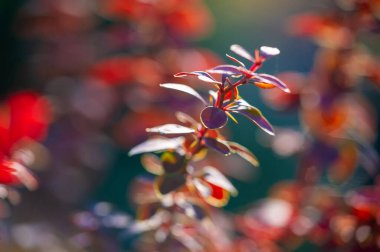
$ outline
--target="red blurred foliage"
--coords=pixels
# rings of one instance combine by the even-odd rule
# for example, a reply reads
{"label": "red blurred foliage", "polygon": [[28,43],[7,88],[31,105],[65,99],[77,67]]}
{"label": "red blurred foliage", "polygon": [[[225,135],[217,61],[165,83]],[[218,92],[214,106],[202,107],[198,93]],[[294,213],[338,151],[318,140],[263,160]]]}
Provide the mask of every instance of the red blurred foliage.
{"label": "red blurred foliage", "polygon": [[182,37],[198,37],[209,32],[212,26],[212,20],[209,12],[202,2],[197,0],[160,0],[156,1],[122,0],[107,0],[101,2],[101,12],[110,17],[122,19],[129,19],[142,25],[161,25],[166,26],[169,30]]}
{"label": "red blurred foliage", "polygon": [[0,184],[15,185],[22,183],[22,176],[24,176],[26,171],[24,165],[26,165],[24,161],[15,159],[14,155],[16,151],[22,147],[25,142],[30,141],[41,141],[45,136],[50,122],[52,118],[52,113],[50,104],[47,99],[36,93],[31,91],[19,91],[21,92],[14,93],[3,102],[0,108],[0,155],[1,160],[0,179]]}

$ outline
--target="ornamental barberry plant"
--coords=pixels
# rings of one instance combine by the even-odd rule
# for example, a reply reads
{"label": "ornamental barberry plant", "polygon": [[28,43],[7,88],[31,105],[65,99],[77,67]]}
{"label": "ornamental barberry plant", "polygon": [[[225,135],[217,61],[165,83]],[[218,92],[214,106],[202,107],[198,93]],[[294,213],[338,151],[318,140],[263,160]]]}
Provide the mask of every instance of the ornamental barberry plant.
{"label": "ornamental barberry plant", "polygon": [[190,230],[199,230],[195,233],[200,235],[199,229],[200,221],[209,218],[212,207],[221,207],[227,204],[230,196],[237,196],[237,190],[221,171],[209,165],[199,166],[196,162],[202,159],[206,159],[208,150],[213,150],[223,155],[236,154],[255,166],[259,164],[255,155],[245,147],[224,137],[220,131],[226,125],[229,118],[237,123],[234,114],[239,114],[246,118],[270,135],[274,135],[274,129],[258,108],[250,104],[239,95],[239,87],[246,85],[256,86],[262,88],[278,88],[285,92],[290,92],[286,84],[274,76],[257,72],[266,60],[280,53],[279,49],[264,46],[254,52],[255,57],[239,45],[233,45],[229,48],[237,55],[249,61],[250,68],[234,57],[226,55],[238,65],[219,65],[207,70],[177,73],[174,77],[196,78],[210,86],[208,101],[192,87],[178,83],[164,83],[159,86],[186,93],[195,97],[206,106],[202,110],[198,119],[182,112],[176,112],[176,117],[181,124],[171,123],[145,129],[155,136],[131,149],[129,155],[152,152],[160,154],[160,157],[152,154],[143,154],[142,163],[146,170],[156,176],[152,185],[149,181],[140,181],[135,197],[139,206],[137,222],[131,229],[136,232],[155,230],[156,241],[163,242],[173,238],[186,246],[190,246],[188,242],[183,241],[184,237],[191,236]]}

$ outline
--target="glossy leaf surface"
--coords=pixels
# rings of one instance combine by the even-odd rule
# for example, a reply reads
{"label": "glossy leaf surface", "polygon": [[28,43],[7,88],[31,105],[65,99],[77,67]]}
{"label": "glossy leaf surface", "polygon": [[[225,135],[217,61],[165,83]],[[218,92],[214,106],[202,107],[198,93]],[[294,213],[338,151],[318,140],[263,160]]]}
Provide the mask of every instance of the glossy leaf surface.
{"label": "glossy leaf surface", "polygon": [[213,78],[209,73],[202,71],[196,71],[192,72],[181,72],[174,75],[176,77],[183,77],[194,76],[198,78],[200,80],[206,82],[218,84],[220,84],[222,83],[218,81]]}
{"label": "glossy leaf surface", "polygon": [[245,49],[242,46],[235,44],[233,45],[231,45],[230,50],[240,56],[252,62],[254,62],[254,59],[252,55]]}
{"label": "glossy leaf surface", "polygon": [[175,134],[173,135],[184,134],[188,134],[196,132],[192,129],[181,125],[173,124],[164,124],[166,125],[162,125],[150,128],[147,128],[146,131],[152,133],[158,133],[166,135]]}
{"label": "glossy leaf surface", "polygon": [[200,117],[201,119],[202,124],[207,128],[211,129],[215,129],[223,127],[227,122],[228,118],[227,114],[223,110],[216,107],[209,106],[202,110]]}
{"label": "glossy leaf surface", "polygon": [[163,83],[165,84],[160,84],[160,86],[165,88],[172,89],[184,92],[189,94],[195,97],[201,101],[206,105],[207,105],[207,102],[205,100],[197,91],[190,87],[186,85],[174,83]]}
{"label": "glossy leaf surface", "polygon": [[231,183],[220,171],[213,167],[209,166],[208,166],[204,168],[204,172],[205,172],[203,177],[207,182],[220,187],[228,191],[233,195],[235,195],[237,194],[237,190],[236,189]]}
{"label": "glossy leaf surface", "polygon": [[267,120],[258,109],[252,106],[242,105],[229,110],[229,111],[241,114],[249,119],[266,132],[271,135],[274,135],[274,131],[273,128]]}
{"label": "glossy leaf surface", "polygon": [[261,82],[262,83],[272,85],[282,90],[287,93],[290,93],[290,91],[286,84],[279,79],[274,76],[266,74],[258,74],[253,77],[254,82],[260,83],[258,84],[259,86]]}
{"label": "glossy leaf surface", "polygon": [[177,138],[170,139],[166,138],[158,138],[150,139],[132,148],[129,153],[130,156],[142,153],[148,152],[163,151],[169,149],[175,149],[179,147],[182,143],[184,139],[181,136]]}
{"label": "glossy leaf surface", "polygon": [[265,58],[271,57],[280,54],[280,50],[277,48],[265,46],[261,46],[260,49],[261,56],[263,56]]}
{"label": "glossy leaf surface", "polygon": [[227,143],[228,142],[223,141],[219,139],[207,137],[203,139],[206,146],[215,150],[225,155],[229,155],[231,152],[231,150]]}
{"label": "glossy leaf surface", "polygon": [[231,75],[241,75],[241,71],[240,71],[239,67],[232,65],[220,65],[218,66],[217,66],[208,70],[207,71],[207,72],[212,73],[222,74]]}
{"label": "glossy leaf surface", "polygon": [[258,160],[254,154],[249,150],[245,147],[235,142],[228,142],[228,144],[230,147],[233,153],[235,153],[256,167],[260,165],[259,164]]}

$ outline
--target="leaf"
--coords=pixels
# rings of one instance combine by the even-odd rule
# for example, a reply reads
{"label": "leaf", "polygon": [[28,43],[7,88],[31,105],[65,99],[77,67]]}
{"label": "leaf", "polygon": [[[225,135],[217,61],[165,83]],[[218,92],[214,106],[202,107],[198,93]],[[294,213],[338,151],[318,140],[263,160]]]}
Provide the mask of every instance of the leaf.
{"label": "leaf", "polygon": [[154,186],[157,194],[160,196],[167,194],[179,188],[185,184],[186,180],[186,178],[184,174],[180,173],[172,173],[174,174],[170,174],[162,175],[155,180]]}
{"label": "leaf", "polygon": [[253,82],[264,83],[265,83],[273,85],[277,87],[287,93],[290,93],[290,91],[286,84],[274,76],[266,74],[258,74],[251,78],[255,81]]}
{"label": "leaf", "polygon": [[248,61],[254,62],[254,59],[252,55],[241,46],[236,44],[232,45],[231,44],[230,49],[231,51],[244,58],[250,60]]}
{"label": "leaf", "polygon": [[278,48],[263,46],[260,47],[261,56],[265,57],[263,58],[268,58],[280,54],[280,50]]}
{"label": "leaf", "polygon": [[160,86],[165,88],[172,89],[184,92],[189,94],[197,98],[201,101],[206,105],[207,105],[207,102],[205,100],[197,91],[190,87],[186,85],[174,83],[163,83],[165,84],[160,84]]}
{"label": "leaf", "polygon": [[200,117],[202,123],[206,128],[211,129],[215,129],[223,127],[227,122],[228,121],[228,117],[224,110],[221,109],[216,107],[210,106],[209,106],[202,110]]}
{"label": "leaf", "polygon": [[226,54],[227,57],[233,61],[237,63],[243,67],[246,68],[245,64],[238,60],[234,57],[229,55],[230,54]]}
{"label": "leaf", "polygon": [[182,123],[192,125],[190,126],[196,127],[198,124],[198,122],[189,115],[185,113],[177,111],[175,114],[176,118]]}
{"label": "leaf", "polygon": [[161,159],[163,168],[166,173],[173,173],[181,171],[185,164],[185,156],[178,154],[180,153],[169,151],[162,153]]}
{"label": "leaf", "polygon": [[266,132],[271,135],[274,135],[274,131],[273,128],[267,120],[258,109],[252,106],[242,105],[240,106],[234,107],[229,109],[229,111],[241,114],[249,119]]}
{"label": "leaf", "polygon": [[242,74],[239,67],[232,65],[219,65],[217,66],[212,68],[208,70],[207,71],[207,72],[212,73],[220,74],[233,75],[240,75]]}
{"label": "leaf", "polygon": [[149,152],[163,151],[169,149],[175,149],[179,147],[183,143],[184,139],[183,137],[177,137],[179,138],[174,138],[170,139],[166,138],[158,138],[150,139],[134,147],[130,150],[128,154],[130,156],[142,153]]}
{"label": "leaf", "polygon": [[223,141],[219,139],[207,137],[206,137],[203,139],[206,146],[215,150],[225,155],[227,155],[231,154],[231,150],[228,145],[227,142]]}
{"label": "leaf", "polygon": [[228,142],[228,144],[230,147],[232,151],[232,152],[237,154],[244,159],[256,167],[259,166],[259,163],[255,155],[249,150],[245,147],[235,142]]}
{"label": "leaf", "polygon": [[226,190],[232,194],[233,195],[237,195],[237,193],[238,193],[236,189],[231,183],[220,171],[213,167],[209,166],[208,166],[204,168],[204,172],[203,179],[209,183],[220,187]]}
{"label": "leaf", "polygon": [[181,77],[194,76],[198,78],[200,80],[206,82],[217,84],[221,84],[222,83],[218,81],[213,78],[209,73],[202,71],[195,71],[191,72],[181,72],[174,75],[176,77]]}
{"label": "leaf", "polygon": [[150,128],[147,128],[146,131],[152,133],[158,133],[166,135],[175,134],[175,135],[182,134],[187,134],[194,133],[195,131],[195,130],[181,125],[173,124],[165,124],[163,125],[162,125]]}
{"label": "leaf", "polygon": [[144,154],[141,158],[141,162],[144,168],[149,172],[156,175],[162,175],[164,172],[163,168],[161,164],[161,160],[155,155],[151,154]]}

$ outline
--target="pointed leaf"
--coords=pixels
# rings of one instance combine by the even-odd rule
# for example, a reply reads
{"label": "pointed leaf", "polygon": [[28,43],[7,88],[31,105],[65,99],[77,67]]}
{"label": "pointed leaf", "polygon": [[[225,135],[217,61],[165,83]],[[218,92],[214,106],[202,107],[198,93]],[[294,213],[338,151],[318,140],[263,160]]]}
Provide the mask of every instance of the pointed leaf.
{"label": "pointed leaf", "polygon": [[255,155],[249,150],[245,147],[235,142],[228,142],[228,144],[230,147],[232,151],[232,152],[237,154],[241,157],[243,158],[254,166],[256,167],[259,166],[259,163]]}
{"label": "pointed leaf", "polygon": [[232,194],[233,195],[237,195],[237,191],[236,189],[231,183],[220,171],[213,167],[209,166],[208,166],[204,168],[204,172],[203,179],[207,181],[207,182],[220,187],[226,190]]}
{"label": "pointed leaf", "polygon": [[227,155],[231,154],[231,150],[226,142],[222,140],[214,138],[207,137],[203,139],[206,146],[215,150],[225,155]]}
{"label": "pointed leaf", "polygon": [[252,78],[255,82],[264,83],[270,84],[275,86],[287,93],[290,93],[290,91],[286,84],[274,76],[266,74],[257,74]]}
{"label": "pointed leaf", "polygon": [[227,57],[236,63],[237,63],[244,68],[246,68],[245,64],[238,60],[234,57],[228,54],[226,54]]}
{"label": "pointed leaf", "polygon": [[231,45],[230,50],[240,56],[252,62],[254,62],[254,59],[252,55],[246,50],[241,46],[240,45],[234,44],[235,45]]}
{"label": "pointed leaf", "polygon": [[194,76],[198,78],[200,80],[206,82],[218,84],[220,84],[222,83],[214,79],[211,75],[206,72],[202,71],[195,71],[193,72],[181,72],[174,75],[176,77],[181,77]]}
{"label": "pointed leaf", "polygon": [[184,92],[189,94],[197,98],[201,101],[206,105],[207,105],[207,102],[205,100],[197,91],[190,87],[186,85],[174,83],[163,83],[165,84],[160,84],[160,86],[165,88],[172,89]]}
{"label": "pointed leaf", "polygon": [[185,184],[186,180],[186,178],[184,174],[180,173],[175,173],[173,174],[163,175],[157,178],[155,181],[154,185],[156,192],[160,196],[167,194],[179,188]]}
{"label": "pointed leaf", "polygon": [[202,111],[200,116],[202,124],[207,128],[211,129],[215,129],[223,127],[227,122],[228,121],[228,117],[226,113],[221,109],[216,107],[210,106],[209,106],[202,110]]}
{"label": "pointed leaf", "polygon": [[166,138],[158,138],[150,139],[134,147],[130,150],[129,155],[130,156],[142,153],[149,152],[163,151],[169,149],[175,149],[179,147],[183,143],[184,139],[183,137],[177,137],[179,138],[174,138],[170,139]]}
{"label": "pointed leaf", "polygon": [[238,107],[233,109],[229,109],[229,111],[241,114],[249,119],[266,132],[271,135],[274,135],[274,131],[273,128],[267,120],[258,109],[252,106],[249,106],[243,105],[242,106],[238,106]]}
{"label": "pointed leaf", "polygon": [[217,66],[212,68],[208,70],[207,71],[207,72],[212,73],[220,74],[233,75],[240,75],[242,74],[239,67],[232,65],[219,65]]}
{"label": "pointed leaf", "polygon": [[175,135],[182,134],[187,134],[194,133],[195,131],[195,130],[181,125],[173,124],[164,124],[166,125],[162,125],[150,128],[147,128],[146,131],[152,133],[158,133],[166,135],[175,134]]}

